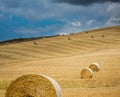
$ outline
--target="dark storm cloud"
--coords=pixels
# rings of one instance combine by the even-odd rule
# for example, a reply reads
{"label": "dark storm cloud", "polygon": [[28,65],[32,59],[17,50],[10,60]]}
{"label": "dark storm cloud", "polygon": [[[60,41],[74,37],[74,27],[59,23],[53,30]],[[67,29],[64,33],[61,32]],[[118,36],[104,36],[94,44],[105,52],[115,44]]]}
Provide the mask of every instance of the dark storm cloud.
{"label": "dark storm cloud", "polygon": [[20,1],[18,0],[0,0],[0,4],[1,4],[8,8],[16,8],[20,5]]}
{"label": "dark storm cloud", "polygon": [[60,3],[66,3],[74,5],[90,5],[95,3],[99,3],[112,2],[116,2],[120,3],[120,0],[52,0],[53,2]]}

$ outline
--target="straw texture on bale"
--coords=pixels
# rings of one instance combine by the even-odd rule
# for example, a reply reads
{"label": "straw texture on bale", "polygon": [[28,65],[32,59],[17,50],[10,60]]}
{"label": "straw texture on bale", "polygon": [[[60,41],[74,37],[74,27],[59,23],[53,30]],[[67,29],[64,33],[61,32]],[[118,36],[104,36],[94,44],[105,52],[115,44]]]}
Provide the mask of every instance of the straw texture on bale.
{"label": "straw texture on bale", "polygon": [[29,75],[24,75],[18,78],[14,81],[11,83],[6,92],[5,97],[62,97],[61,92],[60,86],[58,84],[55,80],[47,76],[43,75],[27,74]]}
{"label": "straw texture on bale", "polygon": [[81,73],[81,78],[84,79],[88,78],[92,78],[93,74],[93,72],[90,68],[86,68],[82,70]]}
{"label": "straw texture on bale", "polygon": [[95,71],[98,72],[100,69],[100,65],[97,63],[93,63],[89,65],[89,68],[93,70],[91,71]]}

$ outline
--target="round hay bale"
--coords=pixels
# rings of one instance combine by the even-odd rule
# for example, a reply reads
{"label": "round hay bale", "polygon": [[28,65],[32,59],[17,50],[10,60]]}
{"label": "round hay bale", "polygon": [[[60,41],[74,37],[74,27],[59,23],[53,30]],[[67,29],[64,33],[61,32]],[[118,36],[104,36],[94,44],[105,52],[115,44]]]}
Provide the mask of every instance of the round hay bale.
{"label": "round hay bale", "polygon": [[84,79],[88,78],[92,78],[93,74],[93,72],[90,68],[86,68],[82,70],[81,73],[81,78]]}
{"label": "round hay bale", "polygon": [[100,65],[97,63],[93,63],[89,65],[89,68],[93,70],[92,71],[98,72],[100,69]]}
{"label": "round hay bale", "polygon": [[69,38],[68,36],[68,40],[71,40],[70,36]]}
{"label": "round hay bale", "polygon": [[94,38],[94,36],[91,36],[91,38]]}
{"label": "round hay bale", "polygon": [[34,42],[34,45],[39,45],[38,42]]}
{"label": "round hay bale", "polygon": [[43,75],[27,74],[29,75],[24,75],[18,78],[14,81],[11,83],[6,92],[5,97],[62,97],[61,92],[60,86],[58,84],[55,80],[47,76]]}
{"label": "round hay bale", "polygon": [[103,34],[102,37],[105,37]]}

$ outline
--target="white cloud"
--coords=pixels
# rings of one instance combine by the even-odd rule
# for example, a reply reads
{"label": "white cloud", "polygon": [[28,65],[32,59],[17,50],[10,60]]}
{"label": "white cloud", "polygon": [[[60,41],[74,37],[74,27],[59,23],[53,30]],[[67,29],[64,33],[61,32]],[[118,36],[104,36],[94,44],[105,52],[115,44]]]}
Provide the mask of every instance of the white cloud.
{"label": "white cloud", "polygon": [[115,17],[120,17],[120,3],[113,3],[109,4],[109,5],[107,9],[108,14],[112,17],[114,16]]}
{"label": "white cloud", "polygon": [[[67,34],[72,33],[78,32],[82,31],[82,28],[70,27],[71,26],[65,27],[67,26],[64,27],[56,32],[58,32],[58,33],[63,32]],[[62,33],[62,34],[63,34],[64,33]]]}
{"label": "white cloud", "polygon": [[88,22],[85,24],[90,25],[95,22],[94,18],[93,20],[86,21]]}
{"label": "white cloud", "polygon": [[120,16],[119,18],[111,17],[105,24],[106,26],[110,26],[119,25],[120,23]]}
{"label": "white cloud", "polygon": [[82,27],[81,22],[73,22],[71,23],[73,27],[81,27],[81,25]]}
{"label": "white cloud", "polygon": [[108,20],[106,21],[105,26],[111,26],[120,25],[120,3],[113,3],[109,4],[109,5],[107,9],[107,13],[109,16]]}
{"label": "white cloud", "polygon": [[63,35],[68,35],[70,33],[66,32],[60,32],[56,34]]}
{"label": "white cloud", "polygon": [[65,24],[64,26],[57,30],[58,34],[68,34],[82,31],[82,27],[79,27],[73,26],[68,23],[69,24]]}

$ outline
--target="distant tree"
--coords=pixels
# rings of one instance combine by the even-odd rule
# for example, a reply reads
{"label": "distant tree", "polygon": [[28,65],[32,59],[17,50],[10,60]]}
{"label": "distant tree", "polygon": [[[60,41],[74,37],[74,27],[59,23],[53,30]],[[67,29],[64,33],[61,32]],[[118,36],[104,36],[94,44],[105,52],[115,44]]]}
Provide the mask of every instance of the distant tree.
{"label": "distant tree", "polygon": [[70,33],[70,35],[73,35],[75,33]]}
{"label": "distant tree", "polygon": [[59,36],[59,34],[56,35]]}
{"label": "distant tree", "polygon": [[20,37],[17,39],[21,40],[23,38]]}

